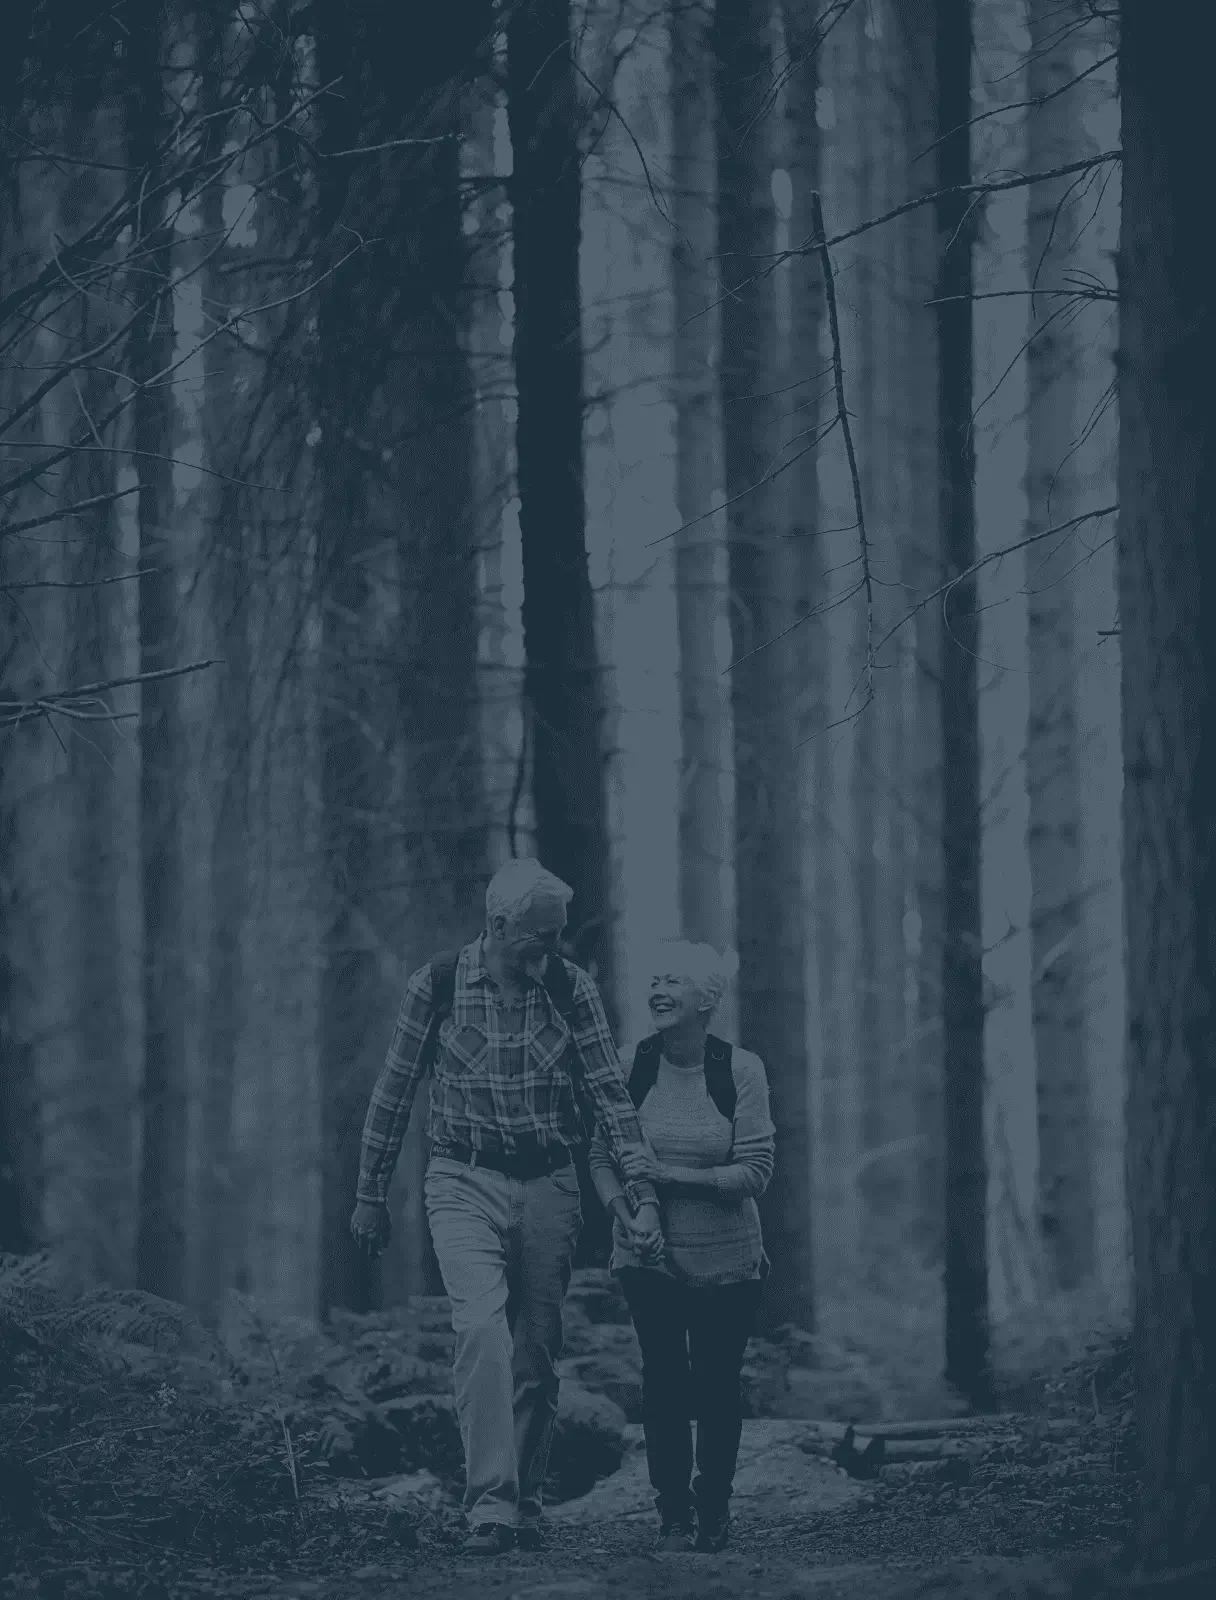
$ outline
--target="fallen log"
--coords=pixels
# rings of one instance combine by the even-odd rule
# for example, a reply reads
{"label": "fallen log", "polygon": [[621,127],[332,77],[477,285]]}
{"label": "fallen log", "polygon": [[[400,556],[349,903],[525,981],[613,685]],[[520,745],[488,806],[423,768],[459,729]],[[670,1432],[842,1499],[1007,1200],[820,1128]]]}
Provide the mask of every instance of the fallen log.
{"label": "fallen log", "polygon": [[1012,1413],[900,1422],[841,1423],[824,1420],[809,1420],[806,1425],[808,1434],[817,1434],[826,1440],[833,1442],[843,1439],[849,1431],[859,1440],[881,1435],[888,1441],[928,1439],[955,1434],[1009,1433],[1017,1419]]}
{"label": "fallen log", "polygon": [[[1003,1436],[993,1439],[976,1437],[909,1440],[885,1440],[881,1458],[882,1464],[899,1464],[918,1461],[929,1461],[978,1456],[994,1444],[1011,1444],[1016,1442],[1016,1436]],[[843,1440],[833,1445],[831,1441],[811,1435],[800,1441],[800,1448],[807,1454],[827,1455],[837,1460],[837,1453],[847,1456],[849,1461],[838,1460],[838,1464],[848,1466],[853,1456],[843,1449]]]}

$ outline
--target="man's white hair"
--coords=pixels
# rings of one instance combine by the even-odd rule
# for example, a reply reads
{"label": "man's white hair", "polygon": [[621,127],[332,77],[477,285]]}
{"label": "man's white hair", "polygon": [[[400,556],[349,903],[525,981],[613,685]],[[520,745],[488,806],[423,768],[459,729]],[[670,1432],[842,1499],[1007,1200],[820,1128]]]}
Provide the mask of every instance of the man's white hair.
{"label": "man's white hair", "polygon": [[508,862],[493,875],[486,890],[486,918],[488,927],[497,916],[503,916],[509,924],[516,921],[538,900],[559,904],[565,909],[573,895],[573,890],[558,877],[546,869],[535,858],[515,858]]}
{"label": "man's white hair", "polygon": [[692,984],[700,1001],[699,1009],[713,1012],[720,1003],[729,981],[726,964],[716,949],[708,944],[672,939],[659,945],[652,961],[651,977],[668,976],[684,979]]}

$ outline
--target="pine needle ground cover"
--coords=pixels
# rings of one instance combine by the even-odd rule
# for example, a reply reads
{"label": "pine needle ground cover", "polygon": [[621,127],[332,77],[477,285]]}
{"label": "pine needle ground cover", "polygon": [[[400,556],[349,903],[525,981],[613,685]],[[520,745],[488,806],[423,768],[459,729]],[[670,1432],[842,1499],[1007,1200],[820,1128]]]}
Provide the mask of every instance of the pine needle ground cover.
{"label": "pine needle ground cover", "polygon": [[[336,1478],[323,1447],[343,1423],[324,1407],[300,1402],[296,1372],[280,1360],[269,1333],[251,1316],[230,1318],[223,1338],[213,1336],[185,1309],[139,1292],[106,1290],[71,1296],[56,1283],[53,1265],[41,1259],[0,1258],[0,1572],[12,1582],[42,1577],[34,1592],[45,1592],[48,1571],[60,1586],[144,1595],[161,1593],[170,1574],[188,1569],[205,1588],[209,1572],[351,1565],[416,1547],[423,1508],[416,1504],[407,1518],[396,1506],[334,1494]],[[452,1518],[430,1514],[439,1535]]]}
{"label": "pine needle ground cover", "polygon": [[[450,1391],[451,1336],[445,1302],[421,1300],[371,1316],[335,1315],[327,1326],[266,1320],[249,1300],[233,1295],[213,1332],[182,1307],[135,1291],[70,1292],[46,1258],[0,1258],[0,1592],[6,1596],[76,1595],[361,1597],[399,1592],[444,1596],[468,1593],[475,1578],[459,1554],[462,1467]],[[951,1560],[1020,1560],[1098,1547],[1113,1559],[1127,1530],[1131,1499],[1130,1368],[1124,1343],[1096,1344],[1080,1362],[1010,1374],[999,1396],[1000,1417],[962,1417],[959,1404],[938,1407],[938,1434],[901,1438],[899,1426],[928,1396],[915,1352],[901,1379],[896,1352],[787,1328],[774,1341],[752,1341],[744,1388],[753,1427],[783,1430],[794,1446],[772,1456],[806,1463],[802,1498],[786,1483],[742,1482],[729,1583],[763,1596],[770,1577],[785,1595],[798,1575],[882,1568],[884,1594],[899,1576]],[[543,1577],[546,1595],[611,1593],[626,1580],[644,1594],[659,1580],[648,1547],[650,1508],[619,1515],[613,1497],[640,1445],[640,1373],[635,1342],[616,1289],[602,1272],[576,1273],[568,1305],[562,1412],[548,1489],[555,1515],[548,1557],[511,1556],[498,1574],[475,1579],[489,1594],[526,1593]],[[664,1595],[710,1595],[705,1572],[664,1576]],[[857,1455],[886,1428],[885,1457],[875,1470],[857,1467]],[[841,1448],[848,1426],[856,1426],[856,1451]],[[849,1495],[824,1489],[849,1477]]]}

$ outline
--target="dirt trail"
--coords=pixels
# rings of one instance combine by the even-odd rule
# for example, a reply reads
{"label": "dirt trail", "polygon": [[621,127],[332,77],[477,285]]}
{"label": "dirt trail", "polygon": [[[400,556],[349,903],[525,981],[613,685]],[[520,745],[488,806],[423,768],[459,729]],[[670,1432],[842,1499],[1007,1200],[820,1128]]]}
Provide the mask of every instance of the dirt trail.
{"label": "dirt trail", "polygon": [[914,1600],[964,1595],[990,1600],[1093,1600],[1123,1592],[1109,1575],[1125,1520],[1080,1514],[1070,1523],[1059,1522],[1066,1492],[1050,1518],[1043,1513],[1048,1481],[966,1482],[956,1464],[930,1463],[916,1470],[888,1468],[879,1479],[858,1483],[806,1448],[806,1423],[758,1418],[745,1423],[737,1478],[732,1549],[718,1556],[654,1552],[656,1529],[639,1426],[629,1428],[629,1448],[621,1468],[582,1498],[554,1508],[549,1516],[550,1548],[544,1553],[473,1559],[460,1552],[456,1527],[423,1535],[420,1549],[330,1576],[227,1578],[208,1588],[201,1574],[170,1592],[189,1600],[205,1593],[284,1600],[382,1600],[403,1594],[427,1600],[595,1600],[599,1597],[635,1596],[653,1600],[799,1600]]}
{"label": "dirt trail", "polygon": [[[233,1342],[220,1349],[184,1309],[129,1291],[70,1297],[45,1263],[0,1259],[0,1598],[130,1596],[135,1600],[380,1600],[405,1594],[427,1600],[638,1595],[677,1600],[791,1600],[800,1595],[881,1600],[972,1594],[985,1600],[1095,1600],[1124,1591],[1107,1578],[1077,1578],[1066,1565],[1086,1554],[1111,1564],[1129,1533],[1135,1488],[1130,1355],[1125,1340],[1003,1388],[1001,1417],[964,1417],[944,1404],[934,1410],[810,1336],[750,1351],[731,1550],[720,1556],[659,1554],[640,1427],[625,1420],[640,1404],[637,1355],[612,1286],[588,1273],[572,1295],[566,1396],[571,1402],[545,1552],[476,1560],[464,1556],[458,1502],[459,1435],[451,1411],[447,1308],[427,1302],[363,1318],[335,1317],[331,1327],[270,1326],[242,1303]],[[890,1431],[879,1471],[860,1481],[828,1459],[847,1419]],[[1194,1585],[1149,1591],[1153,1600],[1209,1593],[1211,1575]]]}

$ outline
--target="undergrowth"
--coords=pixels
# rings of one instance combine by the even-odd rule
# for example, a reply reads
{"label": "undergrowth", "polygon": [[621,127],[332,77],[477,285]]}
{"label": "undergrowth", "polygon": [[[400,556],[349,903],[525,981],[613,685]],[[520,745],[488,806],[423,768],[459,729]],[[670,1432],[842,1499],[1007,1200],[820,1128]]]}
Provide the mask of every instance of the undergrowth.
{"label": "undergrowth", "polygon": [[273,1382],[258,1381],[256,1360],[244,1366],[184,1308],[139,1292],[99,1290],[77,1297],[65,1292],[47,1258],[0,1257],[0,1567],[38,1571],[93,1566],[143,1582],[160,1557],[227,1567],[351,1564],[382,1548],[396,1553],[417,1543],[413,1522],[388,1508],[366,1504],[353,1508],[332,1491],[311,1436],[293,1431]]}

